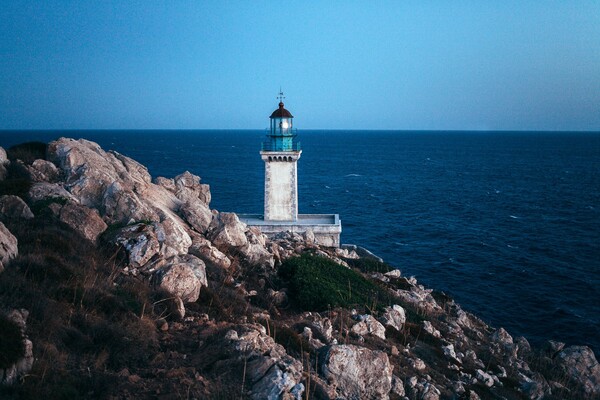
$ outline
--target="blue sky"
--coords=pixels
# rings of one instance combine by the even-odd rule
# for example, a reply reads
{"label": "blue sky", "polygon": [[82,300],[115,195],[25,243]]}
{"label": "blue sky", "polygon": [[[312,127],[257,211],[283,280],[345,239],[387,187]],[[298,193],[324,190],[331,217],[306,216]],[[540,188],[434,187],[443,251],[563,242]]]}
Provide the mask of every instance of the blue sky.
{"label": "blue sky", "polygon": [[0,2],[0,129],[240,129],[266,128],[280,85],[286,94],[286,106],[295,115],[295,126],[300,129],[600,130],[600,2],[596,1],[368,1],[276,1],[7,1]]}

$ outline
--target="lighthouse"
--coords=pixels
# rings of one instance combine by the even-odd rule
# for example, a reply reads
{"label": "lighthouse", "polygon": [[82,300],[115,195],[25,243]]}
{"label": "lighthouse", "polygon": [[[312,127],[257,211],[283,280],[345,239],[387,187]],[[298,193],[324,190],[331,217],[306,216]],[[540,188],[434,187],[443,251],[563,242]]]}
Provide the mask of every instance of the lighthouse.
{"label": "lighthouse", "polygon": [[294,222],[298,220],[298,198],[297,163],[301,155],[300,143],[296,139],[296,131],[293,127],[293,116],[284,106],[282,93],[280,91],[278,108],[270,115],[270,126],[266,141],[263,142],[260,154],[265,164],[264,199],[264,221],[283,221]]}
{"label": "lighthouse", "polygon": [[296,130],[293,126],[293,115],[285,107],[281,90],[278,97],[279,102],[278,107],[269,117],[270,123],[266,137],[261,146],[260,155],[264,164],[264,214],[246,214],[238,213],[239,219],[248,225],[257,228],[264,234],[271,237],[287,232],[304,235],[307,240],[311,240],[320,245],[331,247],[340,247],[341,221],[338,214],[298,214],[298,162],[302,153]]}

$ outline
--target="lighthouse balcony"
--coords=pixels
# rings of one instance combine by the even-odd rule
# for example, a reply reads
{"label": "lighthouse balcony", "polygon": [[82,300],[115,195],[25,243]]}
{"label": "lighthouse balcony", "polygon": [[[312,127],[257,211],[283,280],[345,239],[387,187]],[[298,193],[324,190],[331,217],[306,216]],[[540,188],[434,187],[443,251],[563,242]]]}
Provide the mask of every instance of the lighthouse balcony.
{"label": "lighthouse balcony", "polygon": [[301,145],[299,141],[286,138],[278,138],[276,139],[268,140],[262,143],[261,151],[278,152],[297,152],[301,151]]}

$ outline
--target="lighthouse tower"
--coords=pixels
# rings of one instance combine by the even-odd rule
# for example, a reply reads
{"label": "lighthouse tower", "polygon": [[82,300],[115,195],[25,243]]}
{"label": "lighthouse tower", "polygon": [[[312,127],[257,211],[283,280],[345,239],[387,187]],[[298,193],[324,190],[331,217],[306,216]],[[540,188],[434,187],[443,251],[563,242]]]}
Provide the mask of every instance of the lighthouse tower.
{"label": "lighthouse tower", "polygon": [[293,127],[293,115],[284,107],[282,91],[278,97],[280,101],[277,109],[270,115],[270,127],[266,141],[262,144],[261,157],[265,164],[264,209],[264,221],[283,221],[294,222],[298,220],[297,162],[301,155],[300,143],[296,141],[296,132]]}
{"label": "lighthouse tower", "polygon": [[256,228],[269,237],[273,237],[285,232],[300,234],[320,245],[330,247],[340,247],[341,221],[338,214],[298,214],[298,200],[297,163],[301,155],[300,143],[296,139],[296,132],[293,127],[293,115],[284,107],[283,98],[283,93],[279,92],[279,107],[270,115],[270,127],[268,131],[267,138],[263,143],[260,155],[265,164],[264,201],[264,214],[247,214],[237,213],[240,220],[250,226]]}

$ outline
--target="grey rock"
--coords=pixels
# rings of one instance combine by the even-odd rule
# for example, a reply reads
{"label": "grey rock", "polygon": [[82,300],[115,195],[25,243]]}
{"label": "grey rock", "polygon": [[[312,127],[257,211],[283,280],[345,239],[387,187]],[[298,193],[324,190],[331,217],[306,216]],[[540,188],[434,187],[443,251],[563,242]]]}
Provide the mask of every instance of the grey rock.
{"label": "grey rock", "polygon": [[26,331],[26,322],[29,312],[24,309],[14,309],[6,316],[20,327],[23,338],[23,343],[25,351],[23,357],[14,364],[5,369],[0,369],[0,384],[7,385],[12,385],[18,381],[18,379],[26,375],[31,371],[34,362],[33,351],[33,343],[27,338]]}
{"label": "grey rock", "polygon": [[391,307],[386,307],[382,315],[379,320],[386,326],[390,326],[394,328],[400,332],[406,321],[406,314],[404,308],[399,305],[394,305]]}
{"label": "grey rock", "polygon": [[15,236],[6,228],[2,222],[0,222],[0,272],[2,272],[10,260],[14,258],[18,255],[18,242]]}
{"label": "grey rock", "polygon": [[569,376],[573,380],[579,384],[588,395],[595,396],[600,395],[600,366],[592,350],[586,346],[570,346],[560,351],[557,355],[555,359],[558,364]]}
{"label": "grey rock", "polygon": [[32,181],[37,182],[52,182],[56,181],[59,176],[60,172],[56,166],[52,162],[40,159],[37,159],[30,165],[25,166],[30,176]]}
{"label": "grey rock", "polygon": [[0,220],[5,221],[13,219],[30,219],[34,217],[34,216],[29,207],[20,197],[12,195],[5,195],[0,197]]}
{"label": "grey rock", "polygon": [[50,199],[55,199],[59,200],[61,199],[64,201],[79,202],[79,200],[65,189],[62,185],[54,183],[40,182],[33,184],[28,193],[29,198],[34,202],[39,201]]}
{"label": "grey rock", "polygon": [[158,287],[174,297],[179,297],[184,303],[195,302],[199,296],[202,283],[191,266],[182,262],[173,264],[159,270],[155,275]]}
{"label": "grey rock", "polygon": [[223,269],[227,269],[231,266],[231,262],[227,256],[214,246],[210,241],[199,235],[192,235],[192,244],[188,250],[189,253],[194,255],[203,260],[208,266]]}
{"label": "grey rock", "polygon": [[321,362],[320,372],[336,390],[340,398],[353,399],[388,399],[392,386],[392,367],[386,354],[380,351],[373,351],[366,348],[350,345],[333,345],[322,348],[318,355]]}
{"label": "grey rock", "polygon": [[114,242],[123,247],[127,254],[129,264],[137,268],[141,267],[151,260],[160,250],[160,245],[153,226],[145,223],[139,223],[133,225],[127,226],[119,230],[115,235]]}
{"label": "grey rock", "polygon": [[200,183],[201,178],[187,171],[174,178],[175,194],[183,203],[194,203],[198,200],[207,206],[210,204],[211,199],[210,186],[205,184]]}
{"label": "grey rock", "polygon": [[359,318],[360,322],[352,326],[351,331],[356,334],[361,336],[372,335],[380,338],[385,340],[385,327],[371,315],[360,315]]}
{"label": "grey rock", "polygon": [[106,224],[99,215],[97,211],[76,203],[68,203],[60,209],[59,220],[64,223],[80,234],[81,236],[90,241],[95,242],[97,239],[107,228]]}

